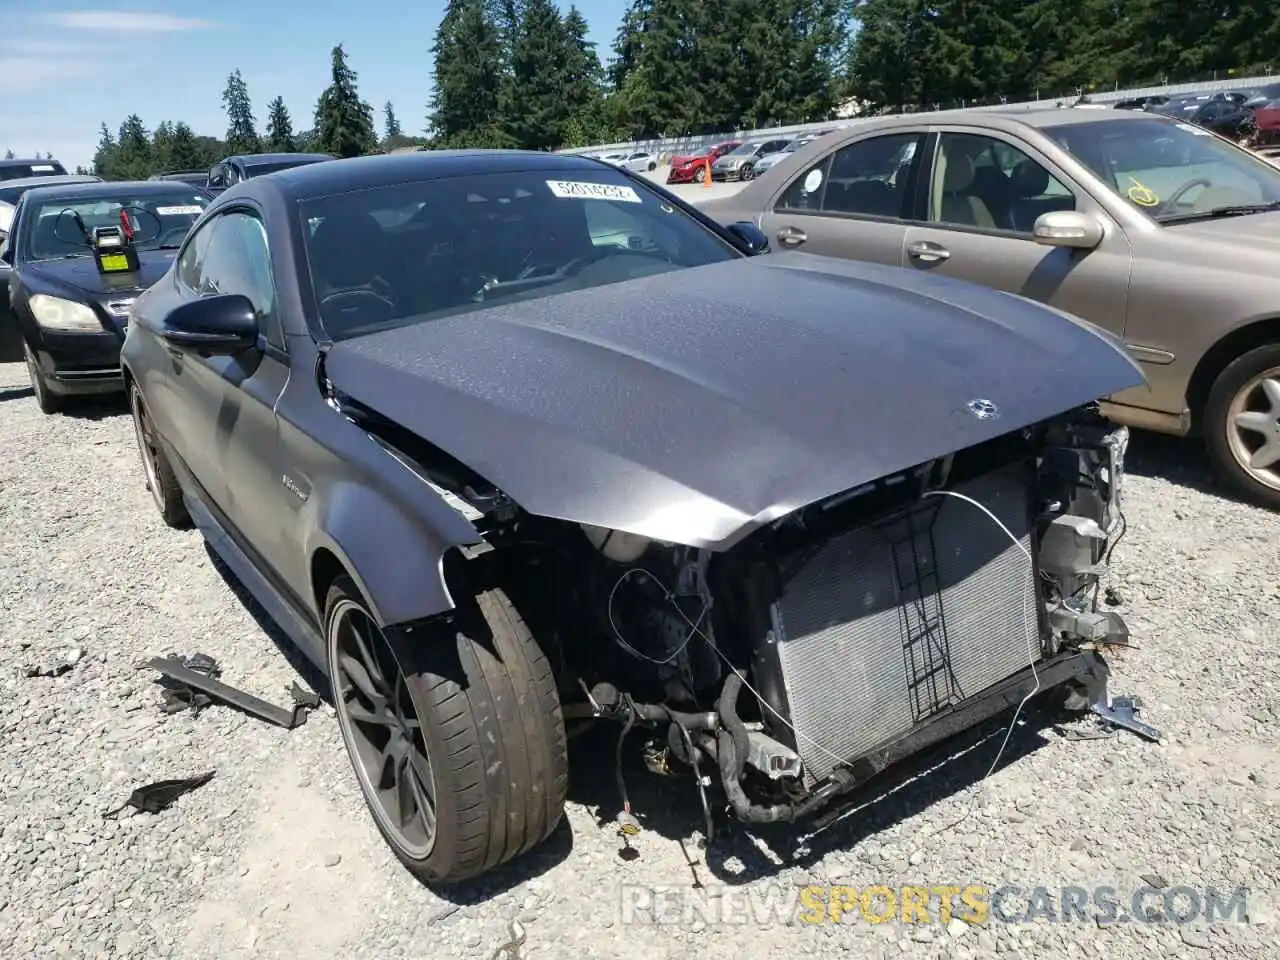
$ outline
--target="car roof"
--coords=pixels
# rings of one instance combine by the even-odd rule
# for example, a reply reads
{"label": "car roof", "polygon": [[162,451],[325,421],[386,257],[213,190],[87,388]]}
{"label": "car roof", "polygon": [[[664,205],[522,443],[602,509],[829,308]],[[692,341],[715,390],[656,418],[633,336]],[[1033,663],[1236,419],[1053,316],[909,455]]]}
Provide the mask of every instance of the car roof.
{"label": "car roof", "polygon": [[235,155],[225,158],[224,162],[235,161],[245,166],[254,166],[269,163],[275,163],[285,161],[297,161],[301,163],[307,163],[335,159],[332,155],[321,153],[265,153],[261,154]]}
{"label": "car roof", "polygon": [[1042,129],[1069,125],[1125,121],[1174,122],[1169,118],[1151,113],[1112,109],[1107,107],[1096,109],[1070,107],[1050,108],[996,110],[958,110],[896,115],[848,125],[843,129],[849,134],[860,133],[871,128],[889,130],[901,128],[916,129],[933,125],[950,123],[967,124],[1010,132],[1014,132],[1027,127]]}
{"label": "car roof", "polygon": [[[614,169],[597,160],[574,155],[522,150],[467,150],[463,149],[366,156],[292,167],[260,180],[258,189],[275,188],[295,199],[304,199],[405,182],[450,178],[468,174],[501,173],[542,170],[560,173],[578,171],[585,173]],[[234,189],[239,190],[250,185],[251,181]]]}
{"label": "car roof", "polygon": [[40,187],[34,187],[24,196],[32,202],[49,199],[82,200],[89,200],[114,197],[124,192],[136,197],[144,197],[149,195],[168,196],[179,186],[169,181],[142,181],[108,181],[56,184]]}
{"label": "car roof", "polygon": [[96,183],[103,182],[101,177],[90,175],[66,174],[47,174],[39,176],[13,179],[0,182],[4,189],[16,187],[34,187],[46,185],[89,183]]}
{"label": "car roof", "polygon": [[0,167],[25,166],[35,164],[54,164],[62,166],[60,162],[51,158],[12,158],[10,159],[0,159]]}

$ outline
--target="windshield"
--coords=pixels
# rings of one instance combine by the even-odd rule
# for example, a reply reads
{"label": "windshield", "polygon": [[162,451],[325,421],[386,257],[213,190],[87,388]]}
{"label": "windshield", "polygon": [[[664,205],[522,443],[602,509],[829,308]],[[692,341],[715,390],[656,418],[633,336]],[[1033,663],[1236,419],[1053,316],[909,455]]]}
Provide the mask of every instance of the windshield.
{"label": "windshield", "polygon": [[1227,209],[1245,213],[1280,203],[1280,169],[1202,128],[1155,118],[1134,117],[1046,128],[1044,132],[1094,172],[1113,191],[1160,223],[1211,215]]}
{"label": "windshield", "polygon": [[210,199],[204,195],[185,187],[172,192],[148,191],[139,195],[124,193],[96,198],[44,199],[35,202],[24,216],[20,239],[27,260],[55,259],[72,256],[88,256],[92,253],[84,234],[100,226],[122,226],[122,211],[135,235],[134,244],[139,251],[177,248]]}
{"label": "windshield", "polygon": [[738,156],[755,155],[764,143],[760,142],[750,142],[741,145],[730,152],[727,156]]}
{"label": "windshield", "polygon": [[617,171],[573,168],[558,172],[550,170],[491,173],[389,185],[300,202],[312,286],[326,333],[336,340],[508,303],[539,298],[737,258],[744,255],[684,212]]}
{"label": "windshield", "polygon": [[0,186],[0,202],[2,202],[16,206],[17,202],[26,191],[33,188],[29,185],[17,187],[8,187]]}

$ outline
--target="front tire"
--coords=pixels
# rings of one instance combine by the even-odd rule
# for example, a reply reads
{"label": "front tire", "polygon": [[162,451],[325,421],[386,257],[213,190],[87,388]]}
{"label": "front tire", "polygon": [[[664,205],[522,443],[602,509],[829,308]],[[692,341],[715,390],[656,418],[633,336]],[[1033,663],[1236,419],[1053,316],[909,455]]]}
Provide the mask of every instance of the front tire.
{"label": "front tire", "polygon": [[24,339],[23,344],[24,358],[36,402],[41,412],[47,415],[56,414],[64,408],[64,397],[52,392],[35,356],[29,344]]}
{"label": "front tire", "polygon": [[707,172],[705,167],[699,167],[694,175],[694,181],[700,184],[705,182],[707,178]]}
{"label": "front tire", "polygon": [[379,830],[398,859],[421,880],[442,884],[471,879],[530,850],[550,836],[562,818],[568,777],[565,730],[555,681],[548,661],[504,592],[494,588],[460,604],[450,633],[414,636],[381,631],[353,581],[343,575],[329,588],[324,617],[328,662],[341,733],[367,805]]}
{"label": "front tire", "polygon": [[1280,344],[1270,344],[1248,351],[1228,365],[1213,384],[1204,410],[1204,433],[1209,453],[1219,473],[1241,494],[1271,509],[1280,509]]}
{"label": "front tire", "polygon": [[140,390],[134,383],[130,388],[130,405],[134,426],[135,438],[143,468],[146,485],[166,525],[175,529],[187,529],[193,524],[185,503],[179,482],[156,433]]}

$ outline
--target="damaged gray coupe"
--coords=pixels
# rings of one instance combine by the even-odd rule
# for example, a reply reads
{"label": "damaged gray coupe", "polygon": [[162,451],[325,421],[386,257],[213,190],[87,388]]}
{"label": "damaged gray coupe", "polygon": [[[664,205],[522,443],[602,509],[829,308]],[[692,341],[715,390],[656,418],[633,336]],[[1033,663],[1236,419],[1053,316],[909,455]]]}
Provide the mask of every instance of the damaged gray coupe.
{"label": "damaged gray coupe", "polygon": [[194,525],[293,640],[329,677],[343,739],[371,814],[400,861],[433,883],[472,878],[540,844],[560,823],[568,781],[566,724],[617,722],[622,732],[645,728],[658,747],[650,767],[692,774],[690,800],[749,823],[830,819],[854,789],[899,760],[1040,694],[1082,711],[1106,696],[1107,667],[1097,649],[1126,630],[1117,615],[1097,611],[1099,576],[1124,523],[1121,494],[1126,433],[1099,417],[1094,399],[1143,383],[1122,345],[1085,322],[1009,294],[894,268],[769,251],[750,224],[724,229],[645,179],[591,159],[483,150],[335,160],[249,180],[222,193],[192,229],[170,272],[135,302],[122,357],[146,482],[169,525]]}

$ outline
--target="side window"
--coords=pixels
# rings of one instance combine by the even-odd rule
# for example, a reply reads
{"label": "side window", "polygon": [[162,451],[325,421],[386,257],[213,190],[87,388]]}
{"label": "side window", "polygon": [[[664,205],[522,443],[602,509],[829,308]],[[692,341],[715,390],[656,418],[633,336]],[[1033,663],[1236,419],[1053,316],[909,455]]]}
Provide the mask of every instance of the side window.
{"label": "side window", "polygon": [[205,252],[214,233],[222,218],[215,217],[203,224],[190,238],[180,255],[176,267],[176,276],[181,284],[194,292],[199,292],[201,288],[201,270]]}
{"label": "side window", "polygon": [[940,136],[930,188],[929,222],[982,229],[1030,233],[1037,218],[1047,212],[1075,210],[1077,205],[1074,193],[1044,166],[1021,149],[1001,140],[978,134],[944,133]]}
{"label": "side window", "polygon": [[200,281],[197,291],[202,295],[234,293],[247,296],[261,315],[269,341],[279,346],[283,345],[276,306],[276,295],[265,228],[257,217],[243,211],[233,211],[218,218],[217,230],[203,252],[200,262]]}
{"label": "side window", "polygon": [[848,144],[804,172],[789,186],[777,203],[776,209],[896,218],[903,216],[911,170],[922,134],[903,133],[877,137]]}

